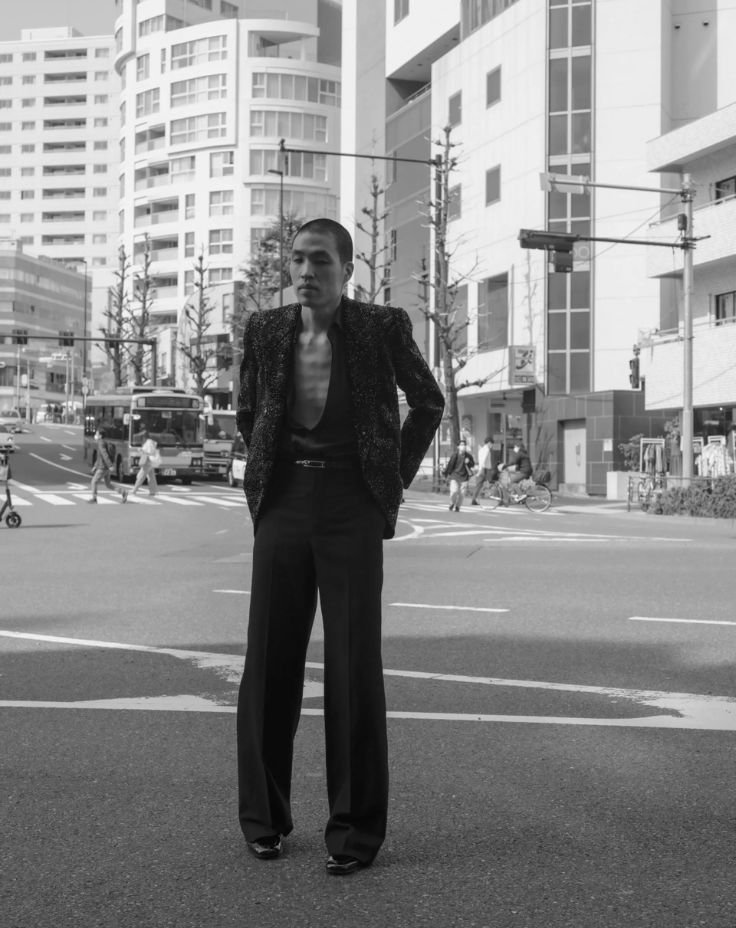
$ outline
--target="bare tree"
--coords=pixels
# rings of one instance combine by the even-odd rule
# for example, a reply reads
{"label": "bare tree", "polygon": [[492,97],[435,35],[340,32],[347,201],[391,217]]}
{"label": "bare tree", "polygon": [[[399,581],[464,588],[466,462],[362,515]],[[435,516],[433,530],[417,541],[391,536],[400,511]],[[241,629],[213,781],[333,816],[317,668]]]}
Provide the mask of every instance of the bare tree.
{"label": "bare tree", "polygon": [[385,194],[385,188],[380,186],[377,175],[372,174],[370,188],[370,205],[362,208],[361,213],[368,219],[368,228],[360,222],[356,222],[356,228],[369,237],[370,246],[368,250],[356,251],[356,261],[362,262],[368,270],[369,280],[367,289],[359,283],[355,287],[356,299],[372,303],[380,297],[385,287],[391,282],[391,258],[389,245],[380,243],[383,223],[391,211],[381,206],[381,199]]}
{"label": "bare tree", "polygon": [[[235,306],[230,322],[232,334],[232,359],[233,371],[237,376],[242,358],[242,345],[245,326],[250,314],[274,308],[278,300],[278,296],[283,287],[289,285],[289,256],[293,239],[304,220],[291,214],[283,217],[283,225],[278,219],[270,225],[243,267],[243,282],[237,293]],[[281,254],[283,250],[284,261],[281,267]],[[235,375],[233,388],[237,391]],[[283,230],[283,249],[281,240]]]}
{"label": "bare tree", "polygon": [[[115,283],[108,291],[108,307],[103,315],[107,321],[107,325],[100,330],[104,336],[119,339],[125,337],[129,314],[128,291],[128,279],[130,274],[131,264],[122,244],[118,251],[118,267],[114,273]],[[104,343],[104,350],[112,366],[115,386],[120,388],[126,380],[124,363],[125,351],[124,345],[119,341],[110,341],[106,339]]]}
{"label": "bare tree", "polygon": [[180,324],[177,349],[188,362],[189,369],[195,383],[196,391],[203,399],[208,389],[218,380],[218,371],[232,362],[232,353],[223,351],[223,347],[210,332],[212,325],[211,315],[214,309],[208,297],[206,279],[206,270],[203,251],[199,256],[194,266],[194,292],[185,305]]}
{"label": "bare tree", "polygon": [[[449,420],[452,444],[456,445],[460,437],[460,424],[458,393],[472,386],[482,386],[498,372],[491,372],[471,380],[463,379],[458,376],[478,350],[468,348],[468,329],[471,321],[467,309],[467,301],[460,298],[466,291],[464,284],[471,279],[475,267],[467,274],[453,276],[452,265],[454,254],[448,246],[448,225],[451,194],[450,178],[458,163],[453,153],[455,145],[451,140],[451,126],[443,128],[443,137],[434,143],[440,150],[436,165],[436,195],[429,203],[427,218],[434,235],[435,266],[433,279],[426,273],[426,265],[416,277],[425,297],[419,302],[419,309],[432,326],[438,351],[437,363],[440,368],[446,399],[445,419]],[[434,303],[432,307],[429,298],[429,289],[434,290]]]}
{"label": "bare tree", "polygon": [[133,369],[135,385],[142,385],[146,376],[146,354],[148,350],[150,362],[150,351],[142,342],[151,337],[151,308],[155,295],[155,288],[152,283],[150,269],[153,261],[149,236],[146,234],[141,255],[141,271],[133,274],[133,292],[134,304],[128,306],[127,327],[131,337],[138,342],[128,350],[128,359]]}

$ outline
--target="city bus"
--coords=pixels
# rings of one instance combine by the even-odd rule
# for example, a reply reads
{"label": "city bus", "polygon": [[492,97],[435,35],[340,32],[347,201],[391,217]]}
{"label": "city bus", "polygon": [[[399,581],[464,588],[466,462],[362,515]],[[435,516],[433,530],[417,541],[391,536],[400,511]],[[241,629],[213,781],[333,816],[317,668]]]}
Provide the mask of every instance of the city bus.
{"label": "city bus", "polygon": [[179,389],[134,387],[124,391],[107,394],[90,395],[86,398],[84,432],[85,458],[93,465],[96,454],[94,435],[96,429],[102,429],[113,464],[114,473],[118,480],[133,478],[138,472],[142,441],[141,434],[144,430],[158,443],[162,464],[156,470],[157,477],[181,480],[184,484],[190,484],[193,478],[203,472],[203,423],[201,417],[203,405],[200,397]]}
{"label": "city bus", "polygon": [[204,439],[204,472],[206,476],[215,476],[224,478],[227,474],[232,444],[236,433],[235,410],[206,409],[203,415]]}

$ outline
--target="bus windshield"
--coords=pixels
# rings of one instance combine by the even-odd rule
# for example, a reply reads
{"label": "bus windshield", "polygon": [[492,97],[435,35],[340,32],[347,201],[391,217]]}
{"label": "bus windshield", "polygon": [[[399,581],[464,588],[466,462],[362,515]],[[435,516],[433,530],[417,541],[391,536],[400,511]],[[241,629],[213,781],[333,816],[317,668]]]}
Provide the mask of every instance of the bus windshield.
{"label": "bus windshield", "polygon": [[188,447],[202,444],[202,436],[198,409],[159,409],[138,407],[133,414],[131,444],[139,447],[144,440],[140,433],[145,430],[161,447]]}
{"label": "bus windshield", "polygon": [[230,442],[234,439],[236,432],[236,428],[235,415],[234,411],[213,411],[207,413],[204,418],[205,424],[205,432],[204,436],[205,440],[225,440]]}

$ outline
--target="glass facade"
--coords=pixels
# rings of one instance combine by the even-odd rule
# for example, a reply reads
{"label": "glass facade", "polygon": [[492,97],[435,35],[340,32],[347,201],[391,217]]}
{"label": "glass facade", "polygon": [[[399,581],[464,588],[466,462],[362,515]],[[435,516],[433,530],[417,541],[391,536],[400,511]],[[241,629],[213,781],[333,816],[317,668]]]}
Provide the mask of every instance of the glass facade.
{"label": "glass facade", "polygon": [[[593,151],[592,120],[593,92],[592,0],[548,0],[548,172],[553,174],[591,177]],[[549,271],[547,278],[547,391],[558,395],[590,392],[592,385],[591,353],[592,330],[592,280],[589,249],[576,248],[574,252],[574,270],[569,274]],[[547,229],[590,236],[593,204],[590,190],[576,194],[558,189],[549,191],[547,199]]]}

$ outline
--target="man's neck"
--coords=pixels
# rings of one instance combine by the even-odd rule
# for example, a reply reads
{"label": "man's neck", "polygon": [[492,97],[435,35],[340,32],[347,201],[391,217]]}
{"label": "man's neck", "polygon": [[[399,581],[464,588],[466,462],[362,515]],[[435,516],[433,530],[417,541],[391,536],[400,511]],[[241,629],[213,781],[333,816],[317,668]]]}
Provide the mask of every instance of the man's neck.
{"label": "man's neck", "polygon": [[335,306],[330,309],[309,307],[301,304],[301,315],[302,331],[313,334],[319,334],[327,332],[335,320],[340,303],[339,301]]}

